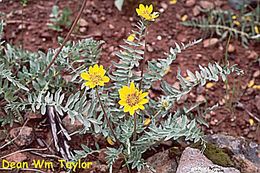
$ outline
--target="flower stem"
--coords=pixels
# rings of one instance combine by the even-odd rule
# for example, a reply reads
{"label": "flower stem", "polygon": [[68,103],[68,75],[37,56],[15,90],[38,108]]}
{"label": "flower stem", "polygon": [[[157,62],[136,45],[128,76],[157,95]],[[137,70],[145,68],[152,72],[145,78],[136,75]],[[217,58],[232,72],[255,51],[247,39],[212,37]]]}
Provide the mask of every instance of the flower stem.
{"label": "flower stem", "polygon": [[118,143],[120,144],[120,142],[116,136],[111,123],[108,117],[103,104],[100,98],[97,87],[96,90],[96,94],[102,109],[102,110],[104,114],[104,116],[107,122],[107,124],[110,129],[113,136],[117,142]]}
{"label": "flower stem", "polygon": [[136,135],[137,121],[137,116],[135,112],[134,114],[134,124],[133,137],[133,141],[137,140],[136,139]]}

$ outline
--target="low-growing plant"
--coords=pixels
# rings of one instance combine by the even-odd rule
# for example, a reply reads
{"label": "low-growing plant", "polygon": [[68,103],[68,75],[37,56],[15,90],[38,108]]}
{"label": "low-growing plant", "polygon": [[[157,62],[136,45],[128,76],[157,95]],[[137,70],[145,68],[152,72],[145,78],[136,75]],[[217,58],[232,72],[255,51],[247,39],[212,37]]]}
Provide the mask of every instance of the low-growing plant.
{"label": "low-growing plant", "polygon": [[118,10],[121,11],[124,3],[124,0],[115,0],[114,3]]}
{"label": "low-growing plant", "polygon": [[67,28],[71,25],[71,21],[69,17],[71,16],[71,12],[69,8],[65,8],[61,11],[60,11],[58,6],[56,5],[54,5],[52,9],[52,12],[50,16],[50,23],[47,24],[49,28],[50,28],[56,31],[61,31],[64,29],[62,28]]}
{"label": "low-growing plant", "polygon": [[235,14],[233,11],[229,10],[209,10],[201,11],[205,14],[201,17],[192,19],[193,20],[182,22],[183,25],[188,26],[200,28],[207,33],[216,34],[222,38],[222,39],[226,38],[230,35],[235,38],[240,39],[243,45],[243,46],[247,47],[248,45],[249,40],[253,40],[258,41],[260,40],[260,5],[259,3],[255,9],[250,8],[251,10],[249,11],[245,9],[247,8],[243,8],[239,14]]}
{"label": "low-growing plant", "polygon": [[[200,42],[201,40],[191,42],[187,44],[175,44],[175,48],[171,48],[165,58],[145,61],[147,27],[159,17],[159,13],[153,11],[153,6],[140,4],[136,11],[141,18],[136,24],[136,28],[126,40],[124,45],[120,45],[121,50],[115,53],[120,61],[113,62],[110,70],[106,70],[102,65],[98,65],[97,61],[100,50],[100,42],[89,39],[69,44],[63,48],[57,59],[55,66],[51,67],[44,77],[42,73],[50,62],[55,50],[49,50],[47,54],[41,52],[33,53],[14,48],[8,44],[2,46],[0,57],[0,83],[1,87],[0,96],[4,101],[4,109],[6,113],[30,111],[38,112],[44,115],[52,108],[58,117],[70,116],[72,124],[77,120],[84,125],[81,133],[88,133],[94,135],[102,135],[110,145],[105,152],[109,171],[113,172],[113,164],[119,159],[125,160],[125,165],[130,169],[140,170],[146,167],[153,170],[146,162],[143,157],[144,153],[166,141],[173,141],[182,140],[204,143],[203,134],[199,126],[203,122],[194,118],[194,111],[199,105],[195,104],[190,107],[183,107],[177,110],[172,110],[174,104],[198,85],[204,85],[209,81],[225,80],[231,72],[242,73],[235,65],[222,67],[216,63],[210,63],[205,67],[199,66],[199,70],[194,72],[187,70],[187,77],[183,76],[180,69],[178,69],[177,78],[181,84],[179,89],[172,86],[163,79],[164,75],[168,72],[177,55],[183,50]],[[89,155],[100,151],[98,144],[96,149],[82,144],[82,150],[69,151],[68,159],[76,161]],[[161,89],[164,94],[155,98],[150,98],[148,92],[153,83],[158,81],[161,83]]]}

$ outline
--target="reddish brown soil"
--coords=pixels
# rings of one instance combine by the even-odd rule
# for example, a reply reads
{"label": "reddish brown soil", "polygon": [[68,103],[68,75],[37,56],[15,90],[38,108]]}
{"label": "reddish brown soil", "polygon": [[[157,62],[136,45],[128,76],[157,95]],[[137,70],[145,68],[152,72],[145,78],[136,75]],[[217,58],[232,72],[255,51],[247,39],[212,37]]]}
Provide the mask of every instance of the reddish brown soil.
{"label": "reddish brown soil", "polygon": [[[260,131],[256,120],[254,125],[250,126],[249,122],[250,116],[248,112],[252,113],[256,117],[260,118],[260,113],[257,108],[256,97],[260,95],[259,90],[249,89],[245,87],[253,77],[253,73],[259,70],[259,63],[253,61],[257,59],[250,59],[251,52],[256,52],[259,59],[260,47],[259,43],[251,42],[248,49],[244,48],[238,40],[231,39],[231,44],[235,47],[235,51],[229,54],[229,60],[230,64],[236,64],[246,73],[242,76],[231,75],[228,80],[229,90],[229,99],[206,117],[209,124],[209,128],[205,128],[205,133],[212,133],[223,132],[237,136],[242,136],[260,143]],[[49,20],[49,15],[55,2],[51,0],[29,0],[29,4],[23,8],[17,0],[0,2],[0,11],[6,14],[6,20],[7,26],[5,26],[4,35],[5,40],[10,43],[31,51],[41,50],[46,52],[48,48],[58,48],[57,37],[60,36],[64,37],[69,30],[64,28],[63,32],[57,32],[48,28],[46,24]],[[118,50],[123,38],[126,38],[137,20],[135,9],[138,3],[128,2],[124,7],[122,12],[118,11],[113,4],[113,0],[89,0],[82,16],[88,23],[86,32],[75,31],[70,39],[77,40],[82,38],[93,37],[96,39],[105,41],[101,57],[100,63],[109,66],[112,60],[117,60],[112,51]],[[164,57],[164,52],[168,52],[170,46],[174,46],[175,42],[185,42],[205,37],[205,34],[196,29],[184,27],[180,23],[180,16],[186,14],[191,18],[193,17],[191,11],[193,7],[188,7],[181,1],[174,5],[170,5],[167,1],[160,0],[156,1],[152,1],[155,6],[156,10],[161,9],[161,2],[165,2],[169,7],[160,16],[158,20],[149,27],[148,39],[148,44],[153,46],[153,51],[147,54],[148,59]],[[174,84],[176,81],[176,75],[177,67],[179,67],[185,72],[187,68],[193,71],[197,69],[199,64],[206,65],[210,62],[223,62],[225,53],[226,41],[223,41],[210,48],[203,48],[203,44],[199,44],[184,51],[178,56],[176,61],[171,65],[171,70],[165,78],[169,83]],[[203,87],[193,91],[186,100],[195,101],[198,95],[203,95],[207,100],[210,106],[223,101],[226,91],[223,82],[220,82],[208,90]],[[78,0],[69,0],[67,1],[57,1],[60,8],[69,7],[73,14],[71,18],[73,21],[82,3]],[[247,110],[237,109],[233,107],[235,101],[241,102]],[[222,8],[229,8],[225,0],[218,0],[223,3]],[[259,76],[255,80],[255,84],[260,84]],[[150,1],[144,1],[148,4]]]}

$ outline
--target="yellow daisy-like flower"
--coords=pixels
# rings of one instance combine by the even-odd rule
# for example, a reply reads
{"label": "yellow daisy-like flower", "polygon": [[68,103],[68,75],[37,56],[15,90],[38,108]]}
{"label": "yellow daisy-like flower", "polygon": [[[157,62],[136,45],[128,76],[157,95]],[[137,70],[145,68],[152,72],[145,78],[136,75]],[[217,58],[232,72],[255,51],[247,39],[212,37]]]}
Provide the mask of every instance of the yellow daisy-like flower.
{"label": "yellow daisy-like flower", "polygon": [[119,102],[120,105],[124,106],[124,112],[128,112],[131,114],[129,115],[134,115],[135,111],[139,109],[143,110],[145,109],[143,105],[147,103],[148,103],[148,99],[144,98],[148,95],[148,92],[143,92],[138,90],[135,86],[133,82],[131,82],[130,87],[126,86],[123,86],[119,91],[120,98],[121,100]]}
{"label": "yellow daisy-like flower", "polygon": [[88,82],[84,82],[86,83],[84,84],[90,88],[95,88],[97,86],[104,86],[105,83],[109,82],[110,78],[106,76],[105,75],[106,71],[104,70],[102,65],[98,66],[99,65],[95,64],[94,67],[90,66],[88,72],[85,72],[81,73],[81,78],[82,78]]}
{"label": "yellow daisy-like flower", "polygon": [[133,42],[135,39],[135,34],[130,34],[127,39],[127,41],[129,41]]}
{"label": "yellow daisy-like flower", "polygon": [[254,30],[255,28],[255,33],[258,34],[260,33],[257,25],[256,27],[255,25]]}
{"label": "yellow daisy-like flower", "polygon": [[152,14],[153,9],[153,5],[147,6],[149,5],[143,6],[145,5],[141,4],[140,3],[139,8],[136,8],[136,11],[139,17],[140,16],[144,18],[144,19],[148,21],[152,21],[159,16],[159,13],[157,12],[153,12]]}

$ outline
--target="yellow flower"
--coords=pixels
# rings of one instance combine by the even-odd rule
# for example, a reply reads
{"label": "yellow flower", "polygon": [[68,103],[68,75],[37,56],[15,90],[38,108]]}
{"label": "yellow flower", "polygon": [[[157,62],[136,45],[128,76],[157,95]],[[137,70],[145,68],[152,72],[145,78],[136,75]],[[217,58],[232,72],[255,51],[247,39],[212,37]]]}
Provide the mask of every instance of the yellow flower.
{"label": "yellow flower", "polygon": [[248,88],[252,88],[253,87],[255,83],[254,84],[254,79],[253,79],[251,80],[250,80],[247,86]]}
{"label": "yellow flower", "polygon": [[148,95],[148,92],[144,92],[140,91],[136,88],[135,89],[135,84],[132,82],[131,81],[130,87],[126,86],[123,86],[119,91],[120,98],[121,100],[119,102],[120,105],[124,106],[124,112],[128,112],[131,114],[129,115],[134,115],[135,111],[139,109],[143,110],[145,109],[143,105],[147,103],[148,103],[148,99],[144,98]]}
{"label": "yellow flower", "polygon": [[111,137],[108,136],[107,138],[107,142],[111,145],[114,145],[115,144]]}
{"label": "yellow flower", "polygon": [[170,0],[170,2],[168,3],[172,4],[176,4],[177,2],[177,0]]}
{"label": "yellow flower", "polygon": [[234,24],[238,26],[240,26],[241,25],[239,21],[236,20],[232,22],[234,23]]}
{"label": "yellow flower", "polygon": [[255,28],[255,33],[258,34],[260,33],[257,25],[256,27],[255,25],[254,30]]}
{"label": "yellow flower", "polygon": [[206,88],[208,89],[212,88],[215,84],[216,83],[212,83],[210,82],[206,84]]}
{"label": "yellow flower", "polygon": [[130,34],[127,39],[127,41],[129,41],[133,42],[135,38],[135,34]]}
{"label": "yellow flower", "polygon": [[260,85],[255,85],[251,88],[260,90]]}
{"label": "yellow flower", "polygon": [[237,17],[238,16],[234,15],[232,17],[233,20],[237,19]]}
{"label": "yellow flower", "polygon": [[159,13],[157,12],[153,12],[152,14],[153,8],[153,6],[152,5],[148,6],[149,5],[143,6],[145,5],[141,4],[140,3],[139,8],[136,8],[136,11],[139,17],[140,16],[144,18],[144,19],[148,21],[152,21],[159,16]]}
{"label": "yellow flower", "polygon": [[188,19],[188,15],[184,14],[186,15],[184,15],[181,17],[181,21],[183,21],[183,22],[187,20]]}
{"label": "yellow flower", "polygon": [[253,119],[250,118],[249,121],[250,126],[253,126],[255,124]]}
{"label": "yellow flower", "polygon": [[150,124],[151,120],[151,118],[146,118],[144,122],[144,126],[146,126]]}
{"label": "yellow flower", "polygon": [[96,64],[95,63],[94,67],[90,66],[88,72],[85,72],[81,73],[81,78],[82,78],[88,82],[85,82],[85,85],[91,88],[95,88],[97,86],[104,86],[105,83],[109,82],[110,78],[106,76],[105,75],[106,71],[104,70],[102,65],[100,65],[100,67]]}

